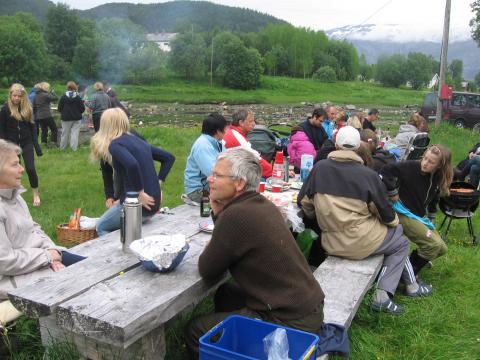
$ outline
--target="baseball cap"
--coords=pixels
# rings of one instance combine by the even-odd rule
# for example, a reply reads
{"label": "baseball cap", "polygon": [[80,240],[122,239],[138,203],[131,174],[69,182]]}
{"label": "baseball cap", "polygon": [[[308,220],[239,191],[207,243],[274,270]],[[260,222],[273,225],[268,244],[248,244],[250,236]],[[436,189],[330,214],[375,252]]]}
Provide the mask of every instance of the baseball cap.
{"label": "baseball cap", "polygon": [[361,140],[360,135],[358,130],[351,126],[345,126],[340,129],[336,135],[336,145],[342,149],[349,150],[355,150],[359,148]]}

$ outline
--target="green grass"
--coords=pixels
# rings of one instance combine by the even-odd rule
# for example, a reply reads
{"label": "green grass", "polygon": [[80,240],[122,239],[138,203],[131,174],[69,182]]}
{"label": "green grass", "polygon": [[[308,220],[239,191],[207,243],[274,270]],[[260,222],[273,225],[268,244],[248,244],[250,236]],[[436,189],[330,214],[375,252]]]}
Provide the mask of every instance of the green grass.
{"label": "green grass", "polygon": [[[471,246],[466,225],[461,221],[454,221],[448,239],[449,251],[447,255],[435,261],[433,268],[424,270],[422,276],[434,284],[434,296],[423,299],[412,299],[397,295],[397,301],[406,306],[407,313],[399,318],[370,312],[367,305],[368,297],[360,308],[349,331],[351,342],[351,359],[480,359],[480,308],[478,304],[478,287],[480,276],[480,255],[477,248]],[[55,225],[66,221],[74,207],[81,207],[86,216],[98,216],[105,210],[102,183],[98,164],[91,163],[88,158],[89,148],[84,146],[76,153],[54,149],[45,151],[45,156],[37,160],[42,200],[41,208],[31,208],[32,217],[38,221],[50,236],[55,239]],[[183,189],[183,172],[187,155],[191,145],[201,129],[197,126],[189,128],[169,128],[161,127],[138,129],[151,143],[161,146],[175,154],[177,159],[164,187],[165,206],[173,207],[181,203],[179,197]],[[41,359],[43,354],[37,321],[23,317],[12,331],[18,334],[18,345],[11,359]],[[437,129],[432,129],[432,141],[445,144],[453,150],[455,164],[464,157],[471,146],[479,140],[472,132],[445,125]],[[186,359],[182,328],[193,314],[186,314],[167,333],[167,359]],[[76,359],[74,351],[65,344],[54,344],[49,350],[49,355],[55,359]],[[207,300],[195,309],[195,314],[208,312],[212,310],[211,298]],[[480,222],[477,215],[474,219],[474,228],[480,233]],[[26,202],[31,203],[30,190],[25,195]],[[24,183],[28,188],[28,182],[25,174]],[[440,214],[438,221],[443,220]]]}
{"label": "green grass", "polygon": [[[327,101],[337,103],[348,104],[352,103],[358,106],[401,106],[409,104],[421,104],[426,91],[419,91],[408,89],[387,88],[377,84],[358,82],[346,82],[324,83],[314,80],[293,78],[264,76],[258,89],[249,91],[228,89],[215,82],[211,88],[207,79],[201,80],[188,81],[177,78],[168,78],[160,84],[148,86],[134,85],[124,85],[114,86],[120,100],[125,101],[130,101],[146,103],[173,103],[177,102],[187,104],[217,103],[226,102],[230,104],[244,104],[263,103],[280,104],[285,103],[290,104],[302,102],[321,103]],[[64,84],[56,83],[54,87],[57,94],[62,94],[65,88]],[[6,99],[8,89],[0,89],[0,99]],[[31,84],[24,84],[29,92]]]}

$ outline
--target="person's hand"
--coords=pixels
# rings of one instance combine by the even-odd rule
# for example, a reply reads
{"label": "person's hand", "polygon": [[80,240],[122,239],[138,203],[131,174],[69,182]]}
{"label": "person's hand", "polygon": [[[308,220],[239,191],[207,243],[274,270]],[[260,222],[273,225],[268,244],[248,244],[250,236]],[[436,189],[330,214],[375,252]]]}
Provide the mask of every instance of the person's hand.
{"label": "person's hand", "polygon": [[399,200],[399,195],[397,194],[398,195],[389,196],[390,201],[395,202]]}
{"label": "person's hand", "polygon": [[155,199],[146,193],[142,190],[139,194],[139,201],[142,205],[144,207],[148,210],[151,210],[152,208],[155,204]]}
{"label": "person's hand", "polygon": [[60,252],[54,249],[48,249],[48,251],[51,257],[53,262],[57,261],[60,262],[62,260]]}
{"label": "person's hand", "polygon": [[221,202],[220,202],[217,200],[210,199],[210,202],[211,208],[214,214],[217,215],[223,210],[224,206],[225,205]]}
{"label": "person's hand", "polygon": [[64,267],[65,269],[65,265],[59,261],[54,261],[50,266],[51,269],[55,272],[62,270]]}
{"label": "person's hand", "polygon": [[293,170],[289,170],[288,172],[289,178],[294,178],[295,176],[295,172]]}
{"label": "person's hand", "polygon": [[108,198],[105,203],[105,204],[107,208],[111,208],[115,203],[115,199],[113,198]]}

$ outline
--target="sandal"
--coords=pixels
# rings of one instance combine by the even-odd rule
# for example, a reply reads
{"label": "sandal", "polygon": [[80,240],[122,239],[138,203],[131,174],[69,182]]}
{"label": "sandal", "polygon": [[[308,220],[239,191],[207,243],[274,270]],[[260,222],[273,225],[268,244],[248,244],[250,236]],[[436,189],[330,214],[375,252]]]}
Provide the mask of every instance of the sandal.
{"label": "sandal", "polygon": [[404,307],[400,305],[395,304],[391,299],[388,299],[383,302],[372,301],[370,305],[370,308],[375,311],[389,313],[387,314],[396,315],[400,315],[404,313],[405,311]]}

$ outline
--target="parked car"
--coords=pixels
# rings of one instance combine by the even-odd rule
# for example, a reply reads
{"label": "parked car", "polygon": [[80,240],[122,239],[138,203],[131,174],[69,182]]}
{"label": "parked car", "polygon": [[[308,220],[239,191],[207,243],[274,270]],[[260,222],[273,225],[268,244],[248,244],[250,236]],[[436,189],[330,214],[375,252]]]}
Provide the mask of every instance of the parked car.
{"label": "parked car", "polygon": [[[459,128],[471,128],[480,132],[480,94],[465,92],[458,92],[454,91],[450,100],[443,100],[443,119],[450,122]],[[429,93],[425,96],[421,111],[427,120],[434,120],[436,115],[437,97],[437,93]]]}

